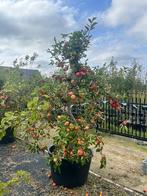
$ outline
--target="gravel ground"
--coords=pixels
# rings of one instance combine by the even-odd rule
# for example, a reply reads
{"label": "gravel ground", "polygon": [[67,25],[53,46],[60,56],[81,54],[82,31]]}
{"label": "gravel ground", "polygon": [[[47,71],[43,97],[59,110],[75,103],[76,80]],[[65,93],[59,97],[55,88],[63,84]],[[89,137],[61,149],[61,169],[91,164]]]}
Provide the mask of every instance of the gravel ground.
{"label": "gravel ground", "polygon": [[[11,195],[14,196],[68,196],[72,195],[79,196],[97,196],[101,195],[100,192],[102,193],[102,196],[124,196],[131,195],[129,196],[143,195],[140,193],[127,191],[121,186],[116,186],[116,185],[106,181],[105,179],[89,174],[87,183],[83,186],[79,188],[69,189],[62,187],[54,186],[53,182],[49,176],[49,168],[46,163],[45,159],[43,155],[31,154],[23,147],[22,142],[17,142],[7,145],[0,145],[0,180],[4,181],[9,179],[17,170],[22,170],[29,171],[31,175],[30,185],[21,184],[13,189]],[[93,163],[92,166],[93,168]]]}
{"label": "gravel ground", "polygon": [[141,170],[143,160],[147,157],[147,145],[141,146],[143,145],[138,145],[136,140],[132,140],[128,138],[110,135],[105,135],[104,138],[104,144],[105,142],[103,154],[104,153],[106,155],[107,159],[107,165],[105,169],[100,170],[98,166],[99,161],[100,157],[96,155],[96,156],[93,157],[91,166],[91,170],[98,174],[115,182],[123,185],[136,190],[143,192],[144,189],[147,189],[147,175],[143,175],[142,168]]}

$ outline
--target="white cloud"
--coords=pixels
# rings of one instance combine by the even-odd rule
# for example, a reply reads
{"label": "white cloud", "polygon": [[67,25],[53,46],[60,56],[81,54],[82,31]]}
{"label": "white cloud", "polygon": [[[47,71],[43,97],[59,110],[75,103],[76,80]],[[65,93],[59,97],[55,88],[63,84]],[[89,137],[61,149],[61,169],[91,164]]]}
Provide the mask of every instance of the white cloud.
{"label": "white cloud", "polygon": [[143,40],[147,41],[147,10],[147,0],[141,0],[143,1],[135,0],[112,0],[112,3],[110,8],[103,13],[103,20],[105,25],[112,27],[123,27],[129,35],[133,35],[142,40]]}
{"label": "white cloud", "polygon": [[49,37],[53,35],[53,32],[56,36],[60,31],[65,31],[74,26],[75,24],[74,15],[74,11],[70,8],[63,5],[60,1],[50,0],[21,0],[17,1],[5,0],[1,0],[0,7],[0,22],[3,28],[0,29],[0,36],[5,36],[5,32],[8,34],[6,35],[11,37],[11,36],[15,35],[16,37],[20,39],[24,38],[28,39],[32,38],[36,39],[39,38]]}
{"label": "white cloud", "polygon": [[88,56],[90,60],[90,64],[94,65],[100,65],[106,62],[109,62],[112,56],[117,60],[120,65],[125,65],[123,64],[130,65],[134,58],[136,59],[138,63],[145,65],[147,61],[146,53],[147,31],[147,11],[146,13],[147,7],[147,0],[140,1],[138,0],[112,0],[111,6],[106,10],[102,13],[97,14],[101,16],[102,20],[99,24],[100,30],[104,27],[104,31],[103,35],[99,36],[100,37],[95,38],[89,51]]}
{"label": "white cloud", "polygon": [[136,19],[142,17],[146,13],[147,5],[147,0],[140,1],[138,0],[119,0],[112,0],[112,2],[111,7],[106,10],[105,13],[104,18],[105,16],[105,23],[111,26],[123,25],[135,23]]}
{"label": "white cloud", "polygon": [[130,28],[128,34],[130,35],[134,34],[132,35],[138,36],[136,37],[143,41],[147,42],[147,15],[146,13],[143,17],[139,18],[136,24]]}
{"label": "white cloud", "polygon": [[100,36],[94,39],[93,40],[88,52],[89,64],[92,66],[102,65],[102,64],[110,62],[111,58],[114,57],[114,58],[118,63],[118,65],[131,65],[131,64],[134,58],[137,62],[144,65],[147,61],[146,52],[144,51],[142,51],[142,45],[136,42],[131,43],[133,42],[132,41],[121,35],[116,35],[112,33],[106,33],[102,36]]}
{"label": "white cloud", "polygon": [[77,24],[74,18],[76,11],[69,7],[65,5],[59,0],[4,0],[0,0],[0,44],[1,42],[0,49],[0,62],[5,61],[7,65],[11,62],[17,57],[21,55],[30,54],[35,51],[41,54],[43,59],[45,55],[45,52],[51,43],[54,37],[59,35],[61,33],[68,32],[76,28]]}

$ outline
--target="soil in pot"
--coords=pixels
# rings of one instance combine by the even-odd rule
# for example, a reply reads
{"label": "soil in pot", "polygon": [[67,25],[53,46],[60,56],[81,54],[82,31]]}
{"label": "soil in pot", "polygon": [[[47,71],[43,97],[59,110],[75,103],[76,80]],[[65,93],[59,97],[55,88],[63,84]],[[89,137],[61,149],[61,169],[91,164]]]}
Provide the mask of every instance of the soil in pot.
{"label": "soil in pot", "polygon": [[0,139],[0,144],[6,144],[11,143],[15,141],[14,132],[14,128],[9,127],[9,128],[6,129],[6,133],[4,137],[3,137],[1,141]]}
{"label": "soil in pot", "polygon": [[[82,165],[74,162],[75,163],[69,162],[71,161],[65,160],[63,159],[60,167],[60,171],[56,170],[55,172],[53,165],[51,163],[51,175],[54,182],[58,185],[60,185],[68,188],[79,187],[85,184],[87,180],[88,175],[91,161],[92,156],[92,152],[90,150],[90,159],[86,164]],[[51,152],[56,148],[52,146],[49,150],[49,154],[51,157]]]}

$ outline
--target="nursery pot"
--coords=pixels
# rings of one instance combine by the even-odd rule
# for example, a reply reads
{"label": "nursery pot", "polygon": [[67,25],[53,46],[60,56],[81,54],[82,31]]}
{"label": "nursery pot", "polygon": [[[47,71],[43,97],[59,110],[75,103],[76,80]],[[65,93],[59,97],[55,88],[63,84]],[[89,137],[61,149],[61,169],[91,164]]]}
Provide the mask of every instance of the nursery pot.
{"label": "nursery pot", "polygon": [[[91,161],[92,156],[92,152],[90,149],[89,152],[90,159],[85,165],[81,165],[81,164],[75,162],[73,163],[67,160],[63,159],[61,164],[59,172],[58,170],[54,170],[53,163],[51,163],[51,176],[53,181],[58,185],[60,185],[68,188],[79,187],[85,184],[87,180],[88,175]],[[55,147],[56,146],[51,146],[48,151],[49,155],[52,156],[52,152],[54,151]]]}
{"label": "nursery pot", "polygon": [[10,127],[9,126],[6,130],[6,134],[5,135],[2,139],[1,141],[0,139],[0,144],[6,144],[11,143],[15,141],[14,132],[14,128]]}

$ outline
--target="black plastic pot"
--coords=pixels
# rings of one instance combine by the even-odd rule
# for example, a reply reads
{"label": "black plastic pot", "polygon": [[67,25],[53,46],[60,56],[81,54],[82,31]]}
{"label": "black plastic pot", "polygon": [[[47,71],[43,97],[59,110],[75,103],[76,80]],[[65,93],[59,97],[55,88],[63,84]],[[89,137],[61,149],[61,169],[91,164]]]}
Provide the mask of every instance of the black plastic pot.
{"label": "black plastic pot", "polygon": [[[90,149],[89,157],[90,155],[90,159],[85,165],[81,166],[83,165],[77,163],[73,163],[69,161],[63,159],[60,167],[60,171],[57,170],[56,172],[54,169],[53,164],[51,164],[51,175],[54,182],[58,185],[60,185],[68,188],[79,187],[85,184],[87,180],[88,175],[91,161],[92,156],[92,152]],[[52,145],[49,149],[49,154],[51,157],[53,150],[56,148],[53,146]]]}
{"label": "black plastic pot", "polygon": [[0,139],[0,144],[6,144],[11,143],[15,141],[14,132],[14,128],[9,127],[9,128],[6,129],[6,133],[4,137],[3,137],[1,141]]}

